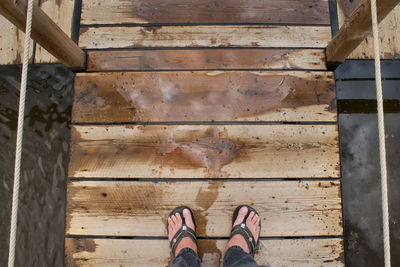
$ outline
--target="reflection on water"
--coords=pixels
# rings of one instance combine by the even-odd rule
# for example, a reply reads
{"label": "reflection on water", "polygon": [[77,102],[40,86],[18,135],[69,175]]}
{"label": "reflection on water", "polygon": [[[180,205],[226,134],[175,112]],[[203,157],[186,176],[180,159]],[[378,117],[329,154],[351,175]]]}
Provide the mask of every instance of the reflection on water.
{"label": "reflection on water", "polygon": [[[40,65],[30,69],[29,76],[23,146],[23,163],[21,175],[21,185],[16,256],[16,266],[63,266],[63,243],[66,182],[66,170],[68,157],[69,127],[73,90],[73,74],[61,65]],[[0,183],[0,202],[3,206],[0,210],[0,266],[6,266],[8,254],[9,224],[11,203],[13,168],[15,152],[15,144],[17,121],[20,73],[20,67],[13,66],[0,69]]]}
{"label": "reflection on water", "polygon": [[[346,266],[383,266],[383,253],[382,230],[379,159],[377,118],[376,114],[341,114],[339,118],[341,142],[342,168],[342,189],[345,237]],[[388,181],[390,216],[391,245],[392,249],[392,266],[400,266],[400,257],[394,251],[400,251],[400,208],[398,204],[400,200],[400,182],[399,178],[400,170],[399,160],[400,150],[399,136],[400,132],[400,117],[399,113],[385,115],[387,151]]]}

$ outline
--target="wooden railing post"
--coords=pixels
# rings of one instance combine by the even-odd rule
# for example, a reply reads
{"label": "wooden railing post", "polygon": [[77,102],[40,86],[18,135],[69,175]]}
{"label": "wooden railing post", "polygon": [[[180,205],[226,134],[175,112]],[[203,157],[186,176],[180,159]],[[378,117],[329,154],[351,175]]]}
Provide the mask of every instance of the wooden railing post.
{"label": "wooden railing post", "polygon": [[[355,10],[340,29],[328,45],[326,49],[326,56],[328,64],[337,63],[342,63],[351,53],[371,32],[372,27],[371,20],[371,0],[364,0]],[[396,6],[400,1],[400,0],[377,0],[377,12],[378,22],[381,22]]]}
{"label": "wooden railing post", "polygon": [[[32,26],[32,30],[31,34],[32,38],[66,66],[73,69],[84,69],[86,57],[84,51],[78,47],[76,43],[71,40],[41,9],[38,5],[34,3],[33,7]],[[21,30],[25,31],[27,4],[27,0],[0,0],[0,13]]]}

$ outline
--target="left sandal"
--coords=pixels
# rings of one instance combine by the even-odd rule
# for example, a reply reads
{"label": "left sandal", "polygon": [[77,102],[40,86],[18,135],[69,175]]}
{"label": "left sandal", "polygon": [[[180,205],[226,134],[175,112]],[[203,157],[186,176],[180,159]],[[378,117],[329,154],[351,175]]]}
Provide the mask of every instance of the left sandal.
{"label": "left sandal", "polygon": [[[253,208],[247,205],[239,205],[235,210],[232,219],[232,225],[233,227],[231,231],[230,238],[231,240],[231,238],[236,235],[242,235],[247,244],[249,248],[250,252],[251,255],[254,256],[254,253],[257,251],[259,243],[258,241],[257,243],[255,238],[248,227],[246,225],[246,221],[248,217],[252,211],[258,216],[259,216],[258,212]],[[243,221],[235,226],[233,226],[233,225],[237,218],[239,213],[239,210],[245,206],[248,208],[248,212]],[[261,227],[261,220],[259,226]],[[259,240],[259,235],[258,238]]]}
{"label": "left sandal", "polygon": [[169,223],[171,219],[171,217],[177,213],[179,213],[182,219],[182,227],[177,231],[173,237],[170,242],[171,252],[172,252],[172,256],[175,257],[175,255],[176,249],[179,243],[184,237],[188,237],[192,239],[196,245],[197,247],[197,239],[196,232],[191,228],[186,225],[185,219],[183,215],[183,211],[184,209],[188,209],[190,211],[193,222],[196,228],[196,224],[192,210],[188,207],[184,206],[181,206],[176,208],[169,214],[167,226],[167,230],[168,232]]}

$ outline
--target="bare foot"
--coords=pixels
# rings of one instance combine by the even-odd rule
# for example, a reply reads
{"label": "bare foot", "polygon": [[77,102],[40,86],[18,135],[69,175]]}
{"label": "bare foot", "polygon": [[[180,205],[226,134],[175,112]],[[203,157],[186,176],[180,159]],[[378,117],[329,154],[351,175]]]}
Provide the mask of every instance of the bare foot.
{"label": "bare foot", "polygon": [[[171,216],[168,227],[168,238],[170,242],[176,233],[177,232],[181,229],[182,225],[182,219],[180,214],[176,213],[175,215]],[[197,255],[197,247],[193,240],[192,239],[188,237],[183,237],[179,242],[176,248],[174,257],[175,256],[177,256],[182,249],[185,248],[191,248]],[[192,229],[195,230],[195,228],[194,223],[189,210],[188,209],[184,209],[183,211],[183,215],[187,226]]]}
{"label": "bare foot", "polygon": [[[250,214],[246,221],[246,225],[255,238],[256,244],[258,241],[258,239],[260,231],[260,217],[253,212],[250,212]],[[232,237],[228,243],[227,247],[228,249],[233,246],[238,246],[242,248],[246,253],[250,253],[250,249],[248,245],[243,236],[239,235],[236,235]],[[241,223],[242,223],[248,212],[248,208],[244,206],[240,209],[236,220],[235,221],[233,226],[235,226]]]}

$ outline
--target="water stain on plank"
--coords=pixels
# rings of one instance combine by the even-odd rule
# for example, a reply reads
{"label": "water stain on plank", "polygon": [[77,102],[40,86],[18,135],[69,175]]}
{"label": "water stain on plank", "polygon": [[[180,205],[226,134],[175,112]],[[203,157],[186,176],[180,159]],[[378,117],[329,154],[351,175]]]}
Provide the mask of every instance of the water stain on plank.
{"label": "water stain on plank", "polygon": [[209,183],[207,188],[200,187],[197,194],[196,198],[196,202],[198,206],[202,207],[204,211],[206,211],[213,205],[217,198],[218,198],[219,188],[222,184],[221,182],[212,182],[214,183]]}
{"label": "water stain on plank", "polygon": [[[215,127],[210,127],[206,130],[201,131],[187,132],[183,135],[175,136],[171,128],[146,126],[126,126],[126,128],[134,127],[141,130],[153,138],[137,140],[121,140],[111,139],[93,140],[89,142],[85,142],[81,134],[74,128],[71,133],[73,141],[71,145],[71,159],[69,169],[69,175],[73,175],[74,171],[85,171],[86,167],[81,166],[89,166],[93,164],[88,156],[92,154],[109,162],[117,164],[115,156],[120,154],[137,162],[154,160],[160,168],[152,170],[156,174],[161,169],[167,168],[174,172],[175,169],[203,169],[207,173],[207,177],[221,177],[227,174],[221,171],[222,167],[230,163],[236,158],[245,155],[239,151],[245,146],[241,142],[226,137],[227,135],[224,130],[220,130]],[[103,145],[112,142],[114,145],[110,147]],[[98,168],[104,167],[99,165]]]}
{"label": "water stain on plank", "polygon": [[219,189],[222,184],[221,182],[212,182],[214,183],[209,183],[207,187],[206,188],[202,187],[200,187],[197,193],[196,198],[196,205],[201,208],[201,210],[197,210],[196,213],[196,218],[198,222],[197,226],[198,228],[197,230],[202,233],[206,233],[207,231],[207,226],[208,222],[207,217],[209,215],[208,210],[214,203],[217,200],[219,192]]}
{"label": "water stain on plank", "polygon": [[198,252],[199,258],[200,258],[202,262],[201,267],[216,267],[220,266],[220,263],[222,259],[222,251],[218,248],[217,244],[217,240],[206,240],[202,242],[198,242],[198,247],[199,245]]}
{"label": "water stain on plank", "polygon": [[166,72],[158,73],[154,72],[146,73],[106,73],[77,76],[75,85],[76,93],[73,115],[73,121],[86,121],[99,122],[110,121],[222,121],[247,120],[259,120],[258,117],[273,113],[280,113],[282,109],[290,109],[294,111],[299,107],[324,105],[329,113],[336,113],[334,85],[332,74],[308,74],[303,77],[290,73],[275,74],[271,72],[234,72],[180,72],[172,73]]}
{"label": "water stain on plank", "polygon": [[80,266],[79,261],[84,261],[87,259],[85,258],[79,258],[74,256],[74,254],[81,252],[95,252],[97,247],[96,243],[95,243],[94,239],[82,239],[70,238],[66,238],[65,241],[65,262],[66,266],[71,267]]}
{"label": "water stain on plank", "polygon": [[[177,155],[176,158],[172,157],[171,160],[178,164],[182,167],[182,159],[186,159],[186,162],[194,167],[205,168],[209,171],[211,175],[217,175],[223,166],[230,163],[236,156],[240,146],[231,140],[227,139],[222,139],[218,137],[205,137],[201,138],[196,138],[189,142],[177,143],[172,140],[168,142],[161,142],[166,144],[156,149],[164,156],[174,152],[173,155]],[[177,166],[174,163],[173,166]]]}

